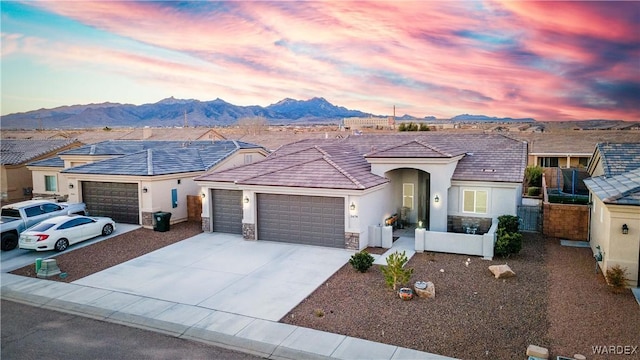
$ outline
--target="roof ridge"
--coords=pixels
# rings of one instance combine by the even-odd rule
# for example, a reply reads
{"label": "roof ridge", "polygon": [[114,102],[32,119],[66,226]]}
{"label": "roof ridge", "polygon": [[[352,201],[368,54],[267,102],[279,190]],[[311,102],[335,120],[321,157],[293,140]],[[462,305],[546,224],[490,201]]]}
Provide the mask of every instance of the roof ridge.
{"label": "roof ridge", "polygon": [[324,160],[335,168],[342,174],[346,177],[359,188],[364,189],[365,187],[364,185],[360,183],[357,179],[343,169],[337,164],[333,161],[327,157],[323,157]]}
{"label": "roof ridge", "polygon": [[320,145],[315,145],[314,148],[316,149],[324,155],[324,156],[331,157],[331,156],[327,151],[320,147]]}
{"label": "roof ridge", "polygon": [[151,149],[147,149],[147,175],[153,175],[153,150]]}
{"label": "roof ridge", "polygon": [[426,142],[421,139],[416,139],[418,138],[414,139],[415,142],[432,150],[441,154],[449,157],[453,157],[453,155],[449,153],[443,151],[437,148],[437,147]]}

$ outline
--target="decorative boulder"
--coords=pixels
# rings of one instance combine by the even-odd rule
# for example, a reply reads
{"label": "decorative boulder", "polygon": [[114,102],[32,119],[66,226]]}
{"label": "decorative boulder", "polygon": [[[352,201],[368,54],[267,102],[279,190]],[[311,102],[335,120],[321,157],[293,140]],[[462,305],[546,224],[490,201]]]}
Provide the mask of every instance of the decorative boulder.
{"label": "decorative boulder", "polygon": [[548,359],[549,357],[549,352],[547,348],[544,348],[536,345],[530,344],[527,349],[526,354],[528,356],[529,356],[542,359]]}
{"label": "decorative boulder", "polygon": [[413,294],[412,289],[408,288],[400,288],[398,292],[399,297],[403,300],[410,300],[413,298]]}
{"label": "decorative boulder", "polygon": [[505,278],[516,276],[515,272],[513,272],[509,266],[505,264],[503,265],[492,265],[487,268],[494,274],[494,275],[496,279]]}
{"label": "decorative boulder", "polygon": [[423,298],[435,298],[436,293],[435,292],[435,285],[431,282],[427,282],[419,281],[414,284],[414,290],[417,296]]}

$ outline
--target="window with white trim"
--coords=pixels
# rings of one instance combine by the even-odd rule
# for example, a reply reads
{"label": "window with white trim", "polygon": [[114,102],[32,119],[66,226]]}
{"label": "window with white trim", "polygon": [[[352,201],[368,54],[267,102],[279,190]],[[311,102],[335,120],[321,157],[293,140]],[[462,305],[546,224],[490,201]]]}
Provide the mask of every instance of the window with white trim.
{"label": "window with white trim", "polygon": [[406,207],[410,209],[410,210],[413,209],[414,191],[414,184],[412,183],[404,183],[403,186],[403,207]]}
{"label": "window with white trim", "polygon": [[45,184],[45,191],[50,191],[54,192],[57,191],[57,181],[56,176],[46,175],[44,176]]}
{"label": "window with white trim", "polygon": [[488,192],[484,190],[463,190],[463,212],[468,213],[473,213],[486,214],[488,206]]}

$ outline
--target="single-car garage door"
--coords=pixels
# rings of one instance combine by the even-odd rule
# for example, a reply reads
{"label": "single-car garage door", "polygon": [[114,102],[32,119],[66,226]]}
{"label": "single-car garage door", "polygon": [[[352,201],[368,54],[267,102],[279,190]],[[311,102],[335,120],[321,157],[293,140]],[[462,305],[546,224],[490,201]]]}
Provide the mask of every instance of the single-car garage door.
{"label": "single-car garage door", "polygon": [[266,194],[257,194],[258,206],[258,240],[264,240],[332,247],[344,248],[345,244],[344,221],[344,198],[311,196]]}
{"label": "single-car garage door", "polygon": [[242,234],[242,220],[243,216],[242,203],[242,191],[234,190],[212,189],[213,207],[213,232],[220,232],[238,234]]}
{"label": "single-car garage door", "polygon": [[139,210],[138,185],[134,183],[89,182],[82,182],[82,198],[87,206],[88,211],[91,216],[102,216],[111,217],[115,222],[135,224],[139,224]]}

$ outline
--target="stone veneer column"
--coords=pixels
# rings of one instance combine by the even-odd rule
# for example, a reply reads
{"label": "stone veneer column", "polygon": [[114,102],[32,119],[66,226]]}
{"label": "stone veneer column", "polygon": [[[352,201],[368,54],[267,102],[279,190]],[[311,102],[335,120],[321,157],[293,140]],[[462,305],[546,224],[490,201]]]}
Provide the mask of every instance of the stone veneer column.
{"label": "stone veneer column", "polygon": [[355,250],[359,250],[359,233],[345,232],[345,247],[346,249]]}
{"label": "stone veneer column", "polygon": [[202,228],[203,232],[210,232],[212,231],[211,227],[210,218],[208,217],[203,217],[201,218],[202,222]]}
{"label": "stone veneer column", "polygon": [[243,223],[242,234],[243,232],[243,238],[246,240],[256,240],[255,227],[256,229],[255,224],[245,223]]}
{"label": "stone veneer column", "polygon": [[142,212],[142,226],[145,227],[153,227],[153,213],[151,212]]}

